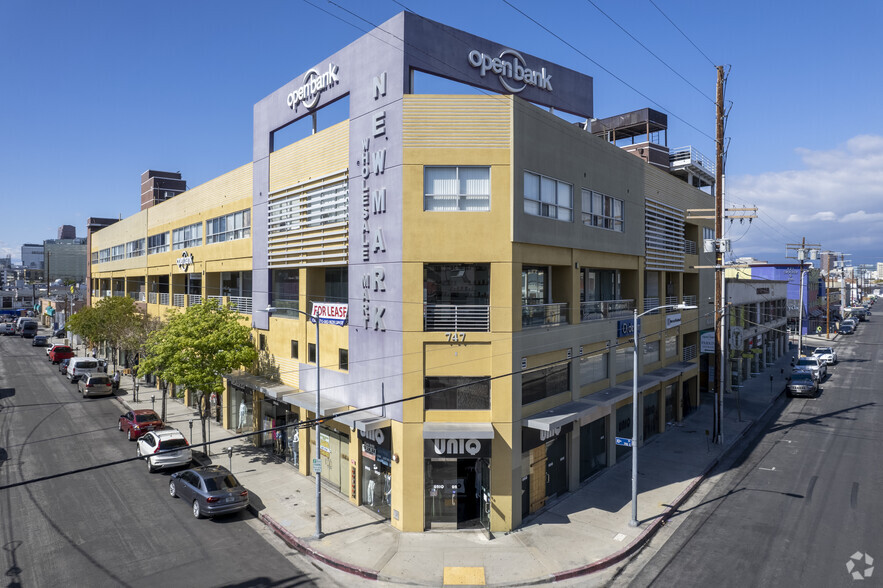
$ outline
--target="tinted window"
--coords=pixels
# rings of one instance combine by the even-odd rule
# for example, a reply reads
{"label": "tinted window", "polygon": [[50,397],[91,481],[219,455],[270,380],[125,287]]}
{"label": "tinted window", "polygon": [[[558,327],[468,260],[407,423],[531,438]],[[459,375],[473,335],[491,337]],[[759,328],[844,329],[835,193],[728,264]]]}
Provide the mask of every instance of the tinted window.
{"label": "tinted window", "polygon": [[792,383],[797,384],[811,384],[813,381],[812,377],[808,374],[794,374],[792,378]]}
{"label": "tinted window", "polygon": [[213,491],[231,489],[239,486],[238,480],[231,474],[228,475],[210,478],[206,478],[204,479],[206,490],[210,492]]}
{"label": "tinted window", "polygon": [[136,416],[136,422],[140,423],[160,420],[159,416],[155,413],[151,413],[147,414],[140,414]]}
{"label": "tinted window", "polygon": [[176,438],[166,439],[161,441],[160,446],[160,450],[180,449],[188,447],[187,443],[184,439]]}
{"label": "tinted window", "polygon": [[110,383],[109,379],[105,376],[98,376],[96,377],[92,377],[88,378],[88,383],[95,385],[109,385]]}

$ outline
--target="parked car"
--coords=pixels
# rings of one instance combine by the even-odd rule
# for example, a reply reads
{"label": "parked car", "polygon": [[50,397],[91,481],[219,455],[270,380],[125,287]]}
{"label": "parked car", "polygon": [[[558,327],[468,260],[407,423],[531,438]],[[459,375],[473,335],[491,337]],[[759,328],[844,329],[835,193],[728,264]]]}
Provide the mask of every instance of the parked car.
{"label": "parked car", "polygon": [[55,345],[50,350],[48,359],[54,364],[56,364],[65,359],[74,358],[74,352],[71,347],[64,345]]}
{"label": "parked car", "polygon": [[819,347],[814,350],[812,355],[817,357],[823,362],[827,365],[832,365],[838,363],[838,358],[835,350],[831,347]]}
{"label": "parked car", "polygon": [[75,383],[81,378],[88,373],[99,372],[97,359],[85,357],[72,357],[67,369],[66,374],[71,383]]}
{"label": "parked car", "polygon": [[838,330],[838,333],[844,335],[852,335],[855,331],[854,326],[850,323],[841,323]]}
{"label": "parked car", "polygon": [[0,325],[0,334],[7,335],[15,335],[15,324],[6,322]]}
{"label": "parked car", "polygon": [[189,444],[184,436],[179,430],[172,428],[167,428],[147,432],[137,440],[137,456],[145,456],[148,466],[148,471],[152,473],[159,469],[186,466],[192,462],[192,454]]}
{"label": "parked car", "polygon": [[20,334],[22,338],[32,338],[37,335],[38,329],[38,324],[34,320],[22,323]]}
{"label": "parked car", "polygon": [[66,359],[63,359],[59,365],[59,372],[63,375],[67,375],[67,369],[69,365],[70,361],[70,358]]}
{"label": "parked car", "polygon": [[78,380],[78,389],[84,398],[92,396],[104,396],[113,394],[113,390],[111,380],[106,374],[100,373],[88,373]]}
{"label": "parked car", "polygon": [[164,424],[160,417],[155,411],[147,409],[140,409],[138,410],[131,410],[120,416],[119,421],[119,430],[127,432],[127,437],[130,441],[135,440],[150,431],[163,428]]}
{"label": "parked car", "polygon": [[67,331],[63,328],[56,330],[53,334],[55,338],[65,338],[67,335]]}
{"label": "parked car", "polygon": [[44,347],[48,346],[48,336],[38,335],[33,338],[32,342],[32,346]]}
{"label": "parked car", "polygon": [[801,372],[810,372],[818,382],[822,382],[825,378],[827,374],[827,366],[821,362],[819,358],[814,356],[804,356],[797,359],[792,371],[792,375]]}
{"label": "parked car", "polygon": [[186,470],[172,474],[169,482],[169,496],[180,498],[191,503],[194,517],[199,518],[203,516],[211,517],[216,515],[237,512],[247,508],[249,503],[248,492],[228,469],[218,465],[209,465]]}
{"label": "parked car", "polygon": [[815,377],[809,372],[797,372],[792,375],[786,387],[786,393],[788,397],[803,396],[815,397],[819,390],[819,384]]}

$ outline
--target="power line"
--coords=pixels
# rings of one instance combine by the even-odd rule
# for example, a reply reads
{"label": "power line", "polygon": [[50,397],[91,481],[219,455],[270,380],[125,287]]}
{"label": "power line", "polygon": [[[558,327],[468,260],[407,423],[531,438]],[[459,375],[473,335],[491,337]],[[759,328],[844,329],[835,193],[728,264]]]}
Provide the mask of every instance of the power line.
{"label": "power line", "polygon": [[682,75],[638,39],[598,6],[593,0],[585,0],[593,6],[603,15],[656,59],[700,94],[713,104],[715,102],[713,98],[709,96]]}
{"label": "power line", "polygon": [[648,0],[672,25],[676,30],[681,33],[688,42],[714,67],[717,65],[684,33],[684,31],[680,29],[674,21],[665,14],[662,10],[653,0]]}

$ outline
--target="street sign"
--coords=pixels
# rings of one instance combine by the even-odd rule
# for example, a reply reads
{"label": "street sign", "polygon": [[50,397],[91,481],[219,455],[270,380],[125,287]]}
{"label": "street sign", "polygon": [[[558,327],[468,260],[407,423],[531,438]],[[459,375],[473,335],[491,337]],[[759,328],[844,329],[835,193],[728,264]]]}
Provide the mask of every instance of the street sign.
{"label": "street sign", "polygon": [[322,473],[322,463],[321,459],[312,459],[312,466],[313,472],[318,474]]}
{"label": "street sign", "polygon": [[615,440],[615,444],[618,446],[632,447],[632,439],[628,438],[616,437]]}

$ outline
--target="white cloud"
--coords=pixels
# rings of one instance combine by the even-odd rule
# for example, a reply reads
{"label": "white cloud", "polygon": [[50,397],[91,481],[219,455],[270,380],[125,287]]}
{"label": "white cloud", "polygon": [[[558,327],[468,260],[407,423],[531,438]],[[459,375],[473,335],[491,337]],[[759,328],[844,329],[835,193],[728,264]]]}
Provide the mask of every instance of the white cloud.
{"label": "white cloud", "polygon": [[831,150],[820,151],[798,148],[804,168],[727,178],[727,206],[758,206],[757,229],[738,242],[738,254],[751,250],[753,255],[767,258],[771,261],[783,261],[785,245],[806,238],[807,243],[819,243],[824,249],[851,253],[856,263],[869,263],[883,258],[880,236],[883,232],[883,135],[860,135]]}

